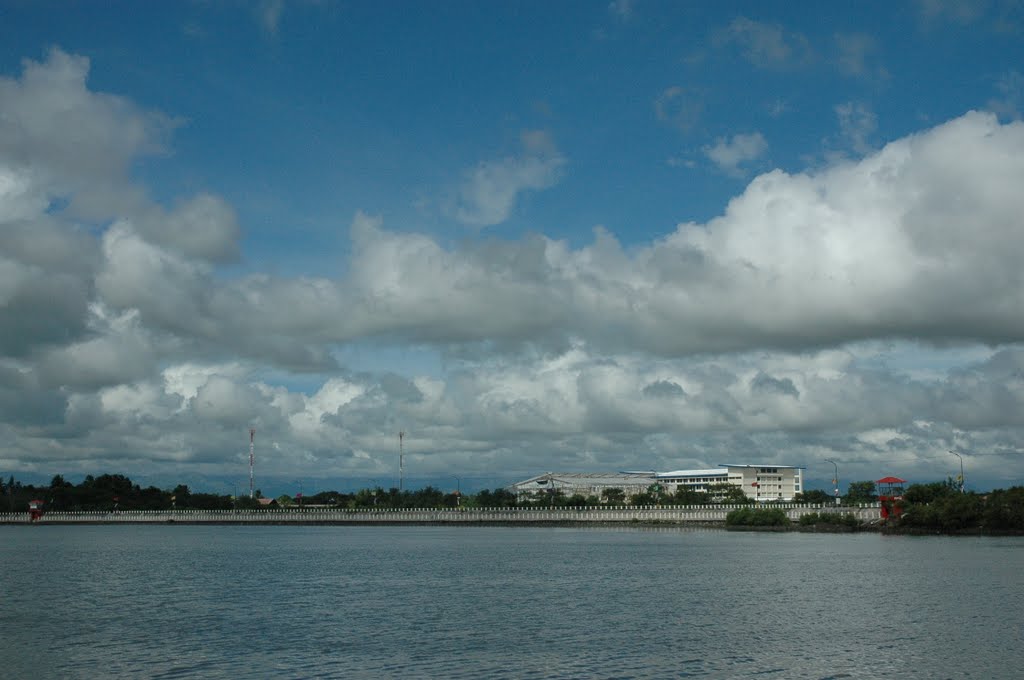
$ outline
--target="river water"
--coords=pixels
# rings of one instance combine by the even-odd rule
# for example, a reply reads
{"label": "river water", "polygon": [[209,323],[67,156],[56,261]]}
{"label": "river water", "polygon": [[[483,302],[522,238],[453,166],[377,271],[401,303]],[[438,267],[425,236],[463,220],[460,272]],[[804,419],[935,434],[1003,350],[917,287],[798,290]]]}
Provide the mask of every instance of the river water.
{"label": "river water", "polygon": [[873,534],[735,533],[722,530],[504,527],[110,526],[0,526],[0,674],[4,678],[267,678],[843,678],[1024,678],[1024,538],[889,537]]}

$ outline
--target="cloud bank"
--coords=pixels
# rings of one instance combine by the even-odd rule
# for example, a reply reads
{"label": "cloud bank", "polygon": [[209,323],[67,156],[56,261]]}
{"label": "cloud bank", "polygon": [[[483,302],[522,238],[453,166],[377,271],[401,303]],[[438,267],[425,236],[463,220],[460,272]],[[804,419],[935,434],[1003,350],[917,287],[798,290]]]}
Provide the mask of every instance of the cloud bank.
{"label": "cloud bank", "polygon": [[[248,426],[258,428],[267,472],[380,477],[392,472],[395,432],[406,430],[410,465],[425,475],[456,469],[508,477],[541,469],[702,468],[727,458],[808,463],[832,455],[870,472],[882,465],[931,473],[949,447],[993,454],[979,463],[993,480],[1020,470],[1000,464],[1020,450],[1024,399],[1024,277],[1019,244],[1024,236],[1024,122],[1001,123],[992,113],[972,112],[851,159],[797,174],[774,170],[755,177],[708,223],[684,223],[650,243],[628,249],[603,228],[579,248],[539,234],[516,240],[480,239],[456,246],[365,214],[338,217],[351,233],[350,259],[337,277],[283,277],[267,273],[229,276],[222,265],[237,260],[244,231],[227,200],[207,192],[181,198],[171,208],[154,203],[130,175],[131,163],[168,147],[176,120],[87,87],[88,60],[55,50],[41,63],[26,61],[21,77],[0,82],[0,178],[0,465],[21,470],[96,472],[99,467],[166,466],[226,475],[245,466]],[[567,161],[544,134],[525,134],[522,155],[478,166],[466,176],[456,218],[477,227],[506,220],[522,191],[552,187]],[[363,372],[338,360],[344,347],[409,348],[431,358],[438,368],[417,373]],[[738,33],[782,58],[780,43],[748,27]],[[720,162],[760,156],[734,139]]]}

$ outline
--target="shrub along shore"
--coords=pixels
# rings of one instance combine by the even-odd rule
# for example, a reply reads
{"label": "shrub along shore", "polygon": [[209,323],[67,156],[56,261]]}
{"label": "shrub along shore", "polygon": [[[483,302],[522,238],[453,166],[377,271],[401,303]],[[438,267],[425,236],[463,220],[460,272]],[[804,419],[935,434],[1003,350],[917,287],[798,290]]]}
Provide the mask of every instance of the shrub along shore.
{"label": "shrub along shore", "polygon": [[892,534],[922,535],[933,534],[960,535],[1024,535],[1024,487],[1012,487],[1006,490],[994,490],[988,493],[964,492],[951,480],[939,483],[911,485],[900,500],[894,501],[890,518],[866,524],[849,514],[811,513],[803,515],[797,523],[791,522],[782,510],[768,508],[741,508],[728,513],[725,526],[735,529],[759,529],[768,527],[783,530],[804,530],[838,532],[849,531],[879,531]]}

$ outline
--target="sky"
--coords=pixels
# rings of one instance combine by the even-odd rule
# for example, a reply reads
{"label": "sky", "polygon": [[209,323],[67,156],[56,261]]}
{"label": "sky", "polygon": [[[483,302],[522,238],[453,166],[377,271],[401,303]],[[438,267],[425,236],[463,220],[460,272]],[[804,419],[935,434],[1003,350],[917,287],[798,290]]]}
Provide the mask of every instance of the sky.
{"label": "sky", "polygon": [[108,473],[220,492],[248,485],[249,428],[255,428],[257,486],[307,489],[397,485],[401,431],[405,483],[495,487],[540,473],[705,468],[725,463],[800,465],[811,488],[894,475],[913,481],[938,481],[964,470],[969,490],[1024,484],[1024,4],[1016,0],[869,2],[461,2],[203,1],[168,3],[0,0],[0,474],[42,479]]}

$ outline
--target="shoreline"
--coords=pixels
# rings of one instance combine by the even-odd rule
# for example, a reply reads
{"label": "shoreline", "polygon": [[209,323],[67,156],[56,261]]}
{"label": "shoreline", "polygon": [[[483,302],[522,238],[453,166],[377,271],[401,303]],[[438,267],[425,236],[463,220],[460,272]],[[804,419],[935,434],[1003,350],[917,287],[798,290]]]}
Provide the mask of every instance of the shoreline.
{"label": "shoreline", "polygon": [[170,519],[158,521],[148,520],[115,520],[91,519],[87,520],[24,522],[0,521],[0,526],[44,527],[91,526],[221,526],[397,526],[527,527],[578,528],[668,528],[717,530],[744,533],[792,533],[847,534],[870,533],[893,536],[1016,537],[1024,536],[1024,530],[987,529],[983,527],[967,528],[952,531],[885,525],[879,523],[854,526],[824,524],[805,527],[795,523],[789,526],[727,526],[724,521],[703,520],[699,521],[671,520],[542,520],[538,519],[449,521],[443,520],[383,520],[301,519],[218,520]]}

